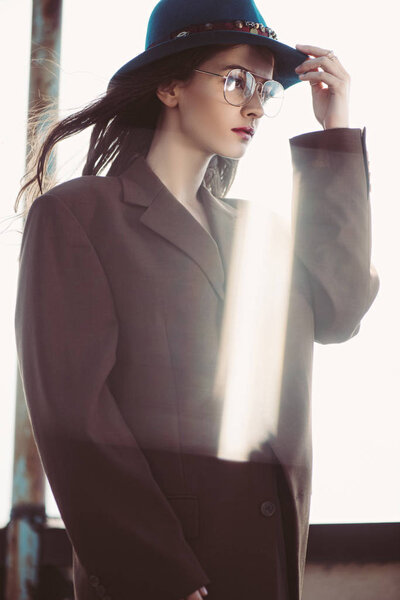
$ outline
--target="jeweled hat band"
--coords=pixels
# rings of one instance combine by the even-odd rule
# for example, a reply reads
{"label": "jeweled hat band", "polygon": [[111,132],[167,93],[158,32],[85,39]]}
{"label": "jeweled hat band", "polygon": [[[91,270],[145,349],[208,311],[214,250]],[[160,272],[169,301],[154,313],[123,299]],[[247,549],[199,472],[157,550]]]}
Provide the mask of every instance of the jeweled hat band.
{"label": "jeweled hat band", "polygon": [[244,20],[233,20],[235,21],[221,22],[221,21],[190,25],[184,28],[173,32],[166,38],[157,41],[151,44],[149,48],[170,40],[182,37],[187,37],[194,33],[199,33],[207,31],[239,31],[271,38],[277,40],[277,36],[274,30],[260,23]]}
{"label": "jeweled hat band", "polygon": [[145,41],[145,50],[120,67],[110,80],[109,87],[141,68],[148,66],[164,58],[178,54],[186,49],[204,47],[210,45],[231,46],[243,44],[268,48],[274,56],[274,79],[282,84],[285,89],[301,81],[294,69],[307,59],[307,55],[279,41],[275,32],[271,29],[256,5],[256,0],[159,0],[152,12],[149,19]]}

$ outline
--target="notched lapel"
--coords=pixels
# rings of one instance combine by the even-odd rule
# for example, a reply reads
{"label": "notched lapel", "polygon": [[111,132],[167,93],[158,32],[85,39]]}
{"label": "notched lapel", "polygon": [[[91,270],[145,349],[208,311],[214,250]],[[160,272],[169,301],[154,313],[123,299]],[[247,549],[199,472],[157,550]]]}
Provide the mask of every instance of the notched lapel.
{"label": "notched lapel", "polygon": [[123,200],[128,203],[147,207],[140,219],[143,224],[173,244],[190,257],[202,270],[220,298],[224,301],[225,293],[225,275],[228,265],[235,221],[235,209],[226,208],[208,192],[203,184],[200,190],[200,200],[203,202],[214,238],[211,237],[190,212],[171,193],[156,175],[147,163],[144,157],[140,156],[136,158],[127,171],[120,176],[124,195]]}
{"label": "notched lapel", "polygon": [[199,197],[204,207],[214,238],[217,243],[222,261],[225,275],[225,281],[226,281],[230,263],[230,260],[238,213],[237,209],[233,208],[222,201],[214,197],[203,184],[200,189],[200,193]]}
{"label": "notched lapel", "polygon": [[184,206],[173,196],[169,193],[160,193],[153,201],[140,218],[141,222],[179,248],[194,260],[203,271],[219,296],[224,300],[224,271],[217,244]]}

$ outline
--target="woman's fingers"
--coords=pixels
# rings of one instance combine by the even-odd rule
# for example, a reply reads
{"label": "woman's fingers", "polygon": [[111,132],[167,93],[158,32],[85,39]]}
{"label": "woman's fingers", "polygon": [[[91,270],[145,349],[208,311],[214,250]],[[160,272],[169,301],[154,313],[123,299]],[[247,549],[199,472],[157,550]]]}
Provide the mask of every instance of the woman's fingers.
{"label": "woman's fingers", "polygon": [[296,44],[296,48],[309,57],[295,69],[301,80],[308,81],[311,86],[314,112],[317,119],[325,128],[342,127],[348,127],[349,117],[349,99],[350,77],[338,58],[332,50],[311,45],[301,44]]}
{"label": "woman's fingers", "polygon": [[314,58],[310,57],[297,67],[295,71],[299,74],[299,78],[303,80],[309,81],[311,85],[316,86],[321,90],[323,82],[329,87],[330,93],[347,93],[348,85],[350,81],[350,77],[337,57],[332,50],[309,45],[296,44],[296,48],[306,53],[314,54]]}
{"label": "woman's fingers", "polygon": [[317,70],[319,66],[325,71],[334,75],[341,79],[346,79],[347,73],[337,57],[333,55],[333,57],[329,59],[328,54],[320,57],[309,59],[305,61],[294,70],[298,73],[304,73],[313,70]]}
{"label": "woman's fingers", "polygon": [[331,92],[340,92],[342,88],[342,81],[335,76],[324,71],[319,71],[315,72],[311,70],[310,72],[304,73],[299,76],[302,80],[318,83],[322,82],[327,84],[330,88]]}
{"label": "woman's fingers", "polygon": [[196,590],[196,591],[185,598],[185,600],[203,600],[203,596],[201,594],[199,590]]}
{"label": "woman's fingers", "polygon": [[315,46],[309,45],[300,44],[296,44],[296,48],[298,49],[302,52],[306,54],[311,54],[314,56],[322,56],[327,54],[331,51],[328,49],[326,49]]}
{"label": "woman's fingers", "polygon": [[183,599],[179,599],[182,600],[202,600],[204,599],[202,598],[207,596],[208,592],[205,586],[202,586],[202,587]]}

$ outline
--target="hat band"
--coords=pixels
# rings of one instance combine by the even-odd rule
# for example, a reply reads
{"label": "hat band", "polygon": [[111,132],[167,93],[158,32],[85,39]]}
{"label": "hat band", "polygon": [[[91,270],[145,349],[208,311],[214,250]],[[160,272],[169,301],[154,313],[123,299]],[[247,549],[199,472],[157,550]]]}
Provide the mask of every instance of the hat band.
{"label": "hat band", "polygon": [[184,28],[171,33],[168,37],[157,41],[149,45],[148,48],[149,48],[170,40],[182,37],[186,37],[194,33],[198,33],[206,31],[220,31],[227,30],[250,33],[277,40],[277,36],[274,30],[260,23],[244,20],[234,20],[236,21],[222,22],[210,22],[203,24],[190,25]]}

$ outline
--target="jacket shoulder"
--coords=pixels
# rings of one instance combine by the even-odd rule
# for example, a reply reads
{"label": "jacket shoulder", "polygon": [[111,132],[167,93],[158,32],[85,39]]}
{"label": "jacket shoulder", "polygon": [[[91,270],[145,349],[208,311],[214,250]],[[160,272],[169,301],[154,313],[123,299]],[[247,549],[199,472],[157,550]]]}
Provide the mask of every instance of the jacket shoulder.
{"label": "jacket shoulder", "polygon": [[61,202],[67,206],[76,216],[84,216],[87,212],[91,213],[102,209],[106,211],[119,199],[122,193],[120,181],[117,177],[107,176],[87,175],[74,178],[56,185],[34,200],[30,208],[30,212],[33,207],[50,202]]}
{"label": "jacket shoulder", "polygon": [[61,183],[55,186],[48,191],[49,194],[58,196],[59,197],[68,196],[69,194],[78,192],[86,195],[90,198],[94,194],[107,194],[115,188],[119,188],[120,185],[118,177],[93,175],[86,175],[77,177]]}

